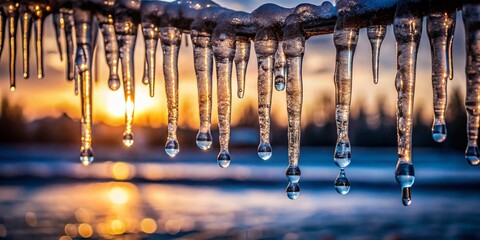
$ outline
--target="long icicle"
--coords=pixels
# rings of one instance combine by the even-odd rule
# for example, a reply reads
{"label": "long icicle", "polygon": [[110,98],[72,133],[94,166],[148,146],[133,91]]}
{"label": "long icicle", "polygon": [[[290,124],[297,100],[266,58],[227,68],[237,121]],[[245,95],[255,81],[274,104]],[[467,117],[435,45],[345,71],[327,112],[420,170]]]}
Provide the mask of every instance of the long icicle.
{"label": "long icicle", "polygon": [[386,26],[384,25],[372,25],[367,28],[367,35],[371,44],[372,52],[372,67],[374,82],[376,84],[378,84],[379,74],[379,69],[380,51],[381,45],[385,37],[386,33]]}
{"label": "long icicle", "polygon": [[247,71],[248,63],[250,56],[251,40],[247,37],[241,36],[237,36],[236,41],[236,51],[234,59],[236,68],[237,82],[237,94],[238,98],[243,98],[245,93],[246,71]]}
{"label": "long icicle", "polygon": [[[270,159],[272,155],[272,148],[270,142],[270,115],[272,96],[273,83],[274,65],[274,56],[277,50],[278,42],[272,34],[264,33],[257,34],[255,41],[255,51],[257,55],[258,63],[258,111],[259,117],[260,139],[260,143],[257,149],[258,156],[264,160]],[[266,38],[262,36],[263,34],[267,34]]]}
{"label": "long icicle", "polygon": [[135,92],[134,69],[134,52],[136,40],[137,27],[134,23],[128,22],[116,22],[116,33],[119,49],[119,55],[122,66],[122,74],[124,94],[125,104],[125,131],[123,134],[123,144],[127,147],[131,147],[134,143],[133,128],[133,124],[135,105]]}
{"label": "long icicle", "polygon": [[148,23],[142,22],[143,35],[145,40],[145,54],[144,73],[144,77],[142,82],[149,85],[149,92],[151,97],[155,96],[154,95],[155,85],[155,74],[156,58],[156,54],[159,36],[159,31],[158,26],[152,23]]}
{"label": "long icicle", "polygon": [[15,74],[16,64],[16,32],[18,19],[19,15],[17,6],[13,3],[11,3],[8,7],[8,11],[7,13],[9,21],[9,32],[10,54],[9,64],[10,84],[10,89],[11,91],[15,91],[16,85],[16,78]]}
{"label": "long icicle", "polygon": [[220,167],[227,168],[230,164],[231,160],[231,156],[229,152],[230,131],[231,117],[231,102],[232,98],[231,93],[231,82],[232,68],[235,55],[235,38],[226,36],[225,34],[221,34],[219,38],[213,40],[213,48],[215,59],[217,78],[217,94],[218,116],[219,139],[220,151],[217,157],[217,162]]}
{"label": "long icicle", "polygon": [[468,146],[465,153],[466,160],[472,165],[478,165],[480,161],[480,155],[478,147],[478,130],[480,123],[480,115],[479,111],[480,105],[480,43],[480,4],[471,2],[464,5],[462,10],[465,29],[465,41],[467,57],[466,66],[466,97],[465,104],[467,112],[467,128]]}
{"label": "long icicle", "polygon": [[286,57],[283,48],[283,42],[279,42],[277,52],[276,50],[275,57],[275,66],[274,75],[275,87],[277,91],[283,91],[285,88],[285,83],[286,75],[285,77],[286,68],[285,70],[286,61]]}
{"label": "long icicle", "polygon": [[343,195],[348,193],[350,189],[350,184],[345,175],[344,169],[351,163],[351,147],[348,134],[349,121],[352,86],[352,71],[354,54],[358,40],[358,28],[337,28],[336,26],[333,37],[336,48],[336,59],[334,79],[336,92],[336,114],[337,140],[336,147],[334,153],[334,162],[340,169],[340,173],[335,181],[334,185],[337,192]]}
{"label": "long icicle", "polygon": [[92,85],[92,78],[91,74],[92,64],[92,48],[91,29],[92,19],[91,12],[80,9],[75,9],[75,17],[77,44],[77,51],[75,59],[75,78],[80,89],[82,117],[81,118],[81,145],[80,160],[83,165],[89,165],[94,159],[92,144]]}
{"label": "long icicle", "polygon": [[303,91],[302,68],[303,58],[305,47],[305,37],[297,37],[292,39],[286,39],[283,44],[285,46],[287,74],[286,83],[287,105],[288,119],[288,151],[289,165],[286,171],[286,175],[289,182],[286,191],[289,198],[293,200],[298,198],[300,193],[300,188],[298,184],[301,174],[299,165],[301,126],[301,118],[303,98]]}
{"label": "long icicle", "polygon": [[415,178],[414,169],[411,158],[412,144],[413,110],[415,81],[417,54],[422,32],[422,16],[419,7],[414,0],[400,0],[397,4],[397,9],[394,21],[394,31],[397,47],[397,73],[395,83],[398,94],[397,113],[397,131],[398,153],[398,160],[395,173],[396,179],[402,190],[402,203],[406,206],[411,205],[411,198],[410,189],[414,182]]}
{"label": "long icicle", "polygon": [[30,59],[29,55],[30,49],[29,45],[31,36],[32,22],[33,24],[32,16],[28,9],[28,5],[22,5],[21,16],[20,18],[22,35],[22,49],[23,71],[23,77],[28,79],[29,75],[29,59]]}
{"label": "long icicle", "polygon": [[55,13],[53,14],[52,15],[52,21],[55,33],[56,40],[58,53],[59,53],[60,61],[63,61],[63,53],[61,39],[61,31],[63,27],[64,29],[64,21],[63,14],[61,13]]}
{"label": "long icicle", "polygon": [[167,98],[168,114],[168,132],[167,141],[165,146],[165,150],[168,155],[173,158],[180,152],[180,147],[176,135],[178,119],[178,97],[179,99],[178,90],[178,56],[182,38],[182,33],[178,28],[171,27],[160,28],[163,53],[164,61],[163,59],[164,66],[165,86]]}
{"label": "long icicle", "polygon": [[191,36],[194,53],[194,64],[197,81],[200,121],[200,125],[198,133],[196,137],[196,143],[199,148],[203,150],[207,150],[211,147],[213,139],[211,133],[211,122],[212,100],[212,84],[213,62],[213,54],[211,36],[201,36],[197,31],[192,31]]}
{"label": "long icicle", "polygon": [[106,61],[110,71],[109,76],[108,85],[111,90],[115,91],[119,89],[121,84],[120,85],[120,81],[118,73],[119,49],[117,39],[116,40],[115,28],[112,16],[108,15],[110,16],[105,16],[105,19],[101,18],[97,16],[97,19],[99,19],[99,25],[103,35]]}
{"label": "long icicle", "polygon": [[44,13],[40,11],[42,10],[38,10],[37,13],[38,15],[36,16],[35,25],[36,42],[35,47],[36,45],[36,51],[37,71],[37,77],[38,79],[42,79],[44,74],[43,53],[43,25],[45,17]]}
{"label": "long icicle", "polygon": [[455,23],[456,11],[443,11],[433,10],[434,6],[430,6],[431,10],[428,14],[427,19],[427,32],[429,37],[432,57],[432,77],[434,112],[434,119],[432,127],[432,137],[437,142],[443,142],[447,136],[447,130],[445,120],[445,112],[447,104],[447,82],[450,74],[449,57],[449,40],[453,34]]}
{"label": "long icicle", "polygon": [[75,59],[74,44],[73,33],[75,30],[73,11],[67,11],[62,13],[64,17],[65,25],[64,32],[66,40],[66,53],[67,61],[66,65],[67,81],[71,81],[75,80],[74,73],[74,57]]}

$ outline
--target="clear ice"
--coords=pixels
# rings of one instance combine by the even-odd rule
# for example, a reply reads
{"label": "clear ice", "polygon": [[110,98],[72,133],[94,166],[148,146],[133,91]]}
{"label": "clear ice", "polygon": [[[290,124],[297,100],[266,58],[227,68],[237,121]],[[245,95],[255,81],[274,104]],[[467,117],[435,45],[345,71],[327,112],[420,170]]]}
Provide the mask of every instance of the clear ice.
{"label": "clear ice", "polygon": [[286,57],[283,48],[283,42],[279,42],[277,52],[276,50],[275,57],[275,64],[274,77],[275,87],[277,91],[283,91],[285,88],[285,82],[286,76],[285,78],[286,68],[285,69],[286,61]]}
{"label": "clear ice", "polygon": [[234,59],[236,68],[237,80],[237,94],[238,98],[243,98],[245,93],[245,89],[246,73],[250,56],[251,41],[248,37],[238,36],[236,40],[236,51]]}
{"label": "clear ice", "polygon": [[22,49],[23,71],[23,77],[28,79],[29,75],[29,58],[30,60],[29,53],[30,49],[29,45],[31,37],[31,33],[32,25],[33,22],[31,13],[29,11],[27,3],[20,5],[20,19],[22,35]]}
{"label": "clear ice", "polygon": [[386,33],[386,26],[384,25],[372,25],[367,28],[367,35],[371,44],[372,52],[372,67],[374,82],[376,84],[378,83],[379,75],[379,69],[380,51],[381,45],[385,37]]}
{"label": "clear ice", "polygon": [[[410,189],[411,185],[406,185],[398,179],[407,173],[413,175],[413,168],[411,156],[412,146],[412,131],[414,94],[416,66],[418,47],[420,42],[422,30],[422,16],[416,1],[404,0],[398,2],[397,9],[394,20],[394,31],[397,47],[397,73],[395,83],[398,94],[397,113],[397,131],[398,153],[398,161],[396,174],[397,180],[402,187],[403,191],[403,204],[406,206],[410,205]],[[407,163],[408,169],[412,168],[404,174],[404,167]]]}
{"label": "clear ice", "polygon": [[467,129],[468,145],[465,153],[465,157],[469,164],[474,165],[478,165],[480,161],[480,156],[478,146],[478,130],[480,122],[480,117],[479,113],[480,105],[480,27],[480,3],[468,3],[463,6],[462,12],[465,29],[465,41],[467,57],[466,62],[466,98],[465,103],[467,114]]}

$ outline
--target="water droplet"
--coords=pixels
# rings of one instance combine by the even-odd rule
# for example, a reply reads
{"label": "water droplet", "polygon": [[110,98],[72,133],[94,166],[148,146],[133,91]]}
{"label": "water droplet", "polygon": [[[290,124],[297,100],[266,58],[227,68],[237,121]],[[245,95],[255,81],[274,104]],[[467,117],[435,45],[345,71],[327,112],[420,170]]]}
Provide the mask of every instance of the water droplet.
{"label": "water droplet", "polygon": [[165,146],[165,151],[169,156],[173,158],[174,157],[178,154],[180,150],[179,148],[179,144],[177,140],[168,140]]}
{"label": "water droplet", "polygon": [[473,166],[474,166],[478,165],[480,161],[479,156],[479,150],[477,146],[468,146],[465,153],[465,157],[469,164]]}
{"label": "water droplet", "polygon": [[109,82],[108,80],[108,85],[110,90],[115,91],[119,89],[120,87],[120,81],[119,79],[114,77],[110,77]]}
{"label": "water droplet", "polygon": [[411,200],[410,187],[404,187],[406,188],[402,188],[402,202],[404,206],[409,206],[411,204]]}
{"label": "water droplet", "polygon": [[203,133],[205,132],[198,132],[197,136],[196,137],[196,143],[198,147],[202,150],[208,150],[211,146],[213,141],[211,140],[213,139],[211,133],[209,132]]}
{"label": "water droplet", "polygon": [[285,80],[282,78],[277,77],[275,80],[275,87],[277,91],[283,91],[285,88]]}
{"label": "water droplet", "polygon": [[401,187],[404,188],[408,188],[412,186],[415,180],[415,176],[413,164],[411,163],[403,162],[399,162],[397,165],[395,174],[396,176],[396,180]]}
{"label": "water droplet", "polygon": [[301,175],[301,172],[299,166],[289,166],[286,170],[286,174],[287,178],[290,183],[298,183],[300,179]]}
{"label": "water droplet", "polygon": [[289,199],[294,200],[298,198],[300,194],[300,188],[298,184],[296,183],[290,183],[287,185],[286,192]]}
{"label": "water droplet", "polygon": [[16,90],[15,86],[11,86],[10,89],[11,92],[14,92]]}
{"label": "water droplet", "polygon": [[218,164],[221,168],[225,168],[229,167],[231,161],[231,157],[228,151],[222,151],[218,154],[217,159]]}
{"label": "water droplet", "polygon": [[435,123],[432,128],[432,136],[435,141],[440,143],[444,141],[447,137],[447,133],[446,124],[444,123],[438,123],[440,124]]}
{"label": "water droplet", "polygon": [[272,149],[270,143],[261,143],[258,147],[257,151],[258,155],[261,159],[266,160],[270,159],[272,155]]}
{"label": "water droplet", "polygon": [[344,168],[348,166],[351,162],[351,151],[350,142],[347,140],[339,140],[337,144],[335,150],[334,157],[334,161],[336,165],[340,168]]}
{"label": "water droplet", "polygon": [[80,155],[80,160],[82,164],[86,166],[90,164],[94,159],[94,155],[92,147],[87,149],[82,149]]}
{"label": "water droplet", "polygon": [[123,144],[127,147],[131,147],[134,143],[134,137],[132,133],[124,133],[123,136]]}
{"label": "water droplet", "polygon": [[346,195],[349,192],[350,188],[350,183],[348,179],[346,177],[345,172],[342,168],[334,183],[335,190],[340,194],[342,195]]}

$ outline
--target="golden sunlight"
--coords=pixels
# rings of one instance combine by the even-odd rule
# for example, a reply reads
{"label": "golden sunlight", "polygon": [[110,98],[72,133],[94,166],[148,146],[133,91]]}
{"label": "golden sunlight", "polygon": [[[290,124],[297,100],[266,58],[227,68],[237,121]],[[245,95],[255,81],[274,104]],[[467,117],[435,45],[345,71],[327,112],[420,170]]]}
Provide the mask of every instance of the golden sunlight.
{"label": "golden sunlight", "polygon": [[135,96],[135,103],[129,101],[125,105],[124,95],[122,91],[107,91],[104,93],[108,96],[106,97],[107,101],[106,104],[107,109],[107,113],[108,113],[110,117],[117,118],[123,117],[125,114],[125,108],[126,106],[129,110],[135,106],[135,115],[143,114],[154,109],[155,105],[155,99],[147,95],[143,94],[139,94]]}

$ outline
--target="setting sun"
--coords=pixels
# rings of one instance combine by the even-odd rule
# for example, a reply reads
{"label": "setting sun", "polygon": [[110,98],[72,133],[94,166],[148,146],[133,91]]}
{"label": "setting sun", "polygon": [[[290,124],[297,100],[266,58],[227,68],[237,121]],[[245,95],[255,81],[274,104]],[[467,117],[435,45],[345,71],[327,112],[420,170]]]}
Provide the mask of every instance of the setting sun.
{"label": "setting sun", "polygon": [[[106,105],[109,116],[115,118],[119,118],[125,116],[125,104],[124,95],[122,91],[109,91],[105,93],[107,96],[107,101]],[[148,96],[144,94],[139,94],[135,96],[135,103],[128,102],[128,107],[135,107],[135,112],[138,116],[138,114],[142,114],[155,109],[155,99]]]}

